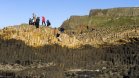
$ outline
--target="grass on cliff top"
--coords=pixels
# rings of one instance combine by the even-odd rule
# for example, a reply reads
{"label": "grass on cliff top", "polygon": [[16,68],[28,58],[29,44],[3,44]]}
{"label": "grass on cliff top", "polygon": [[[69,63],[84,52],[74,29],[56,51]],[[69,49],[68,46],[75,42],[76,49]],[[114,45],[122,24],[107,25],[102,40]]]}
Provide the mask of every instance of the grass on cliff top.
{"label": "grass on cliff top", "polygon": [[90,27],[88,28],[93,28],[97,30],[102,31],[102,32],[99,32],[103,34],[103,31],[105,34],[106,32],[111,33],[109,32],[114,33],[121,32],[127,30],[134,30],[134,29],[139,27],[139,16],[122,16],[118,17],[104,16],[77,16],[79,17],[75,16],[77,17],[72,17],[68,20],[64,22],[62,26],[66,29],[67,32],[71,32],[75,30],[76,31],[77,29],[77,32],[80,32],[81,30],[85,30],[87,25],[88,26]]}
{"label": "grass on cliff top", "polygon": [[104,30],[105,32],[105,30],[113,32],[118,32],[128,30],[132,29],[130,30],[137,28],[139,25],[139,21],[138,23],[139,19],[139,15],[138,17],[132,17],[134,16],[130,17],[99,17],[95,16],[97,17],[92,17],[90,21],[91,21],[91,24],[89,25],[92,25],[97,28],[100,29]]}
{"label": "grass on cliff top", "polygon": [[103,17],[97,16],[94,16],[90,17],[89,25],[90,23],[90,25],[103,26],[101,27],[114,26],[112,27],[116,26],[127,25],[139,25],[139,21],[138,23],[139,19],[139,15],[138,17],[132,17],[134,16],[129,17],[131,16],[126,17],[128,16],[124,17],[126,16],[120,17],[107,17],[101,16]]}

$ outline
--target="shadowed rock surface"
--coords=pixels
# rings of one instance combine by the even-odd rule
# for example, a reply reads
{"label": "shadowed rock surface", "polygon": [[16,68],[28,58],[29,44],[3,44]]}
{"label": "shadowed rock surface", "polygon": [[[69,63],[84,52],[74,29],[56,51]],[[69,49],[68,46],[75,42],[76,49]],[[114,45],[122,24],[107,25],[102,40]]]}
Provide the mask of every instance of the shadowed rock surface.
{"label": "shadowed rock surface", "polygon": [[[9,71],[13,72],[17,75],[15,76],[20,76],[24,77],[25,76],[33,78],[35,76],[39,78],[41,76],[44,78],[50,77],[53,78],[65,78],[65,72],[68,72],[68,70],[75,69],[84,69],[97,71],[94,74],[95,78],[109,78],[114,76],[115,78],[117,77],[121,78],[125,75],[127,75],[136,78],[138,77],[138,66],[137,66],[139,63],[138,58],[139,58],[138,54],[139,48],[138,46],[139,42],[139,38],[130,38],[128,43],[116,45],[108,44],[104,44],[102,45],[98,48],[93,47],[89,45],[83,45],[78,48],[73,49],[66,47],[61,47],[61,46],[57,44],[51,45],[47,45],[40,47],[31,47],[27,45],[22,41],[13,39],[9,40],[5,40],[1,39],[0,42],[0,53],[1,51],[0,60],[1,64],[0,69],[3,71]],[[76,75],[78,76],[78,71]],[[77,70],[73,71],[76,72],[76,71]],[[79,77],[80,78],[80,74]]]}

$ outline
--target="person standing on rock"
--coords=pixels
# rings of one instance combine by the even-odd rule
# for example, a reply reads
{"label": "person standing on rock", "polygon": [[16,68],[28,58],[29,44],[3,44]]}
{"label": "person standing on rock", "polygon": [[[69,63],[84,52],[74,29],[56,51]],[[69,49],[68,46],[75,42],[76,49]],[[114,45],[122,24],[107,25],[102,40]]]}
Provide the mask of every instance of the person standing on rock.
{"label": "person standing on rock", "polygon": [[65,30],[62,26],[60,29],[61,34],[62,32],[63,34]]}
{"label": "person standing on rock", "polygon": [[44,24],[46,27],[45,19],[44,15],[43,17],[42,15],[42,26]]}
{"label": "person standing on rock", "polygon": [[32,19],[30,17],[29,21],[29,25],[32,25]]}
{"label": "person standing on rock", "polygon": [[47,22],[47,26],[50,26],[51,24],[49,20],[45,21]]}
{"label": "person standing on rock", "polygon": [[41,17],[37,17],[35,24],[36,28],[39,28],[40,18]]}

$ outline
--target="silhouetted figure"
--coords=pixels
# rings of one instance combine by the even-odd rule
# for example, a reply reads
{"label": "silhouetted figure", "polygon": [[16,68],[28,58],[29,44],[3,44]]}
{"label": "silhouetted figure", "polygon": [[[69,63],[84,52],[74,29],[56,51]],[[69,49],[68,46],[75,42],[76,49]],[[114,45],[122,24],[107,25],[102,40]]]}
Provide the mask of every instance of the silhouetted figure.
{"label": "silhouetted figure", "polygon": [[43,17],[42,15],[42,26],[44,24],[46,27],[45,19],[44,15]]}
{"label": "silhouetted figure", "polygon": [[41,17],[37,17],[35,25],[37,29],[38,27],[39,29],[40,18]]}
{"label": "silhouetted figure", "polygon": [[47,26],[50,26],[51,24],[49,20],[45,21],[47,22]]}
{"label": "silhouetted figure", "polygon": [[33,22],[31,18],[29,20],[29,25],[32,25]]}
{"label": "silhouetted figure", "polygon": [[60,29],[60,32],[64,33],[65,30],[62,26]]}

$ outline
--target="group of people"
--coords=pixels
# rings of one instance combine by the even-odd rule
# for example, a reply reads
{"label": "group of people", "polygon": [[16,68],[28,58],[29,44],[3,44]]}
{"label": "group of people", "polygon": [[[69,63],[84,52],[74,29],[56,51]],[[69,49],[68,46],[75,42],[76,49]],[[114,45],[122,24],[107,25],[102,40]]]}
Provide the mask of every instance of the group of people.
{"label": "group of people", "polygon": [[[29,20],[29,25],[35,25],[37,27],[35,28],[39,28],[40,24],[40,17],[35,17],[37,16],[33,13],[32,19],[31,17]],[[57,41],[62,41],[60,37],[60,33],[64,33],[64,30],[66,30],[62,27],[58,29],[56,28],[54,28],[54,36],[59,40]],[[42,25],[45,26],[50,26],[51,24],[49,20],[45,20],[47,19],[43,16],[42,15],[42,19],[41,22],[42,20]]]}
{"label": "group of people", "polygon": [[[40,23],[40,17],[36,17],[36,13],[35,15],[34,12],[32,18],[29,19],[29,25],[35,25],[37,29],[38,27],[39,29]],[[47,26],[45,25],[50,26],[51,25],[50,21],[45,19],[44,15],[43,17],[42,15],[42,25],[43,25]]]}

